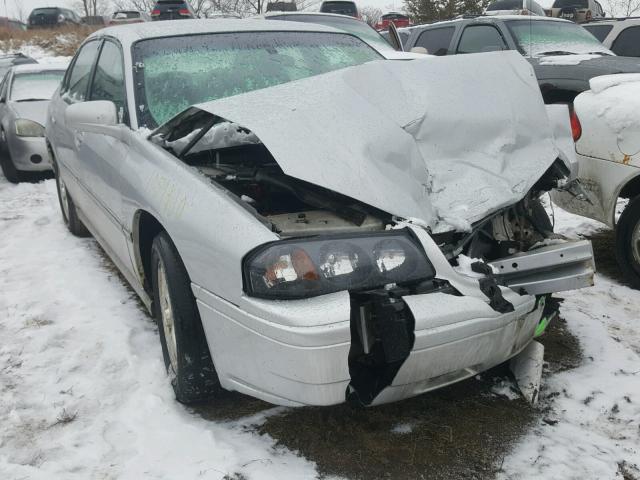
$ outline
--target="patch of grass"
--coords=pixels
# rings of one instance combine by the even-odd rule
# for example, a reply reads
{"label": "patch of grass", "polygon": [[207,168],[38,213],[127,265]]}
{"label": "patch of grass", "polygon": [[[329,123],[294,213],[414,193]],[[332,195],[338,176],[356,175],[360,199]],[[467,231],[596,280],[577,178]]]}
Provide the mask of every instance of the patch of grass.
{"label": "patch of grass", "polygon": [[62,27],[54,29],[42,29],[22,31],[0,28],[0,50],[8,53],[17,51],[26,46],[37,46],[56,56],[72,56],[85,38],[96,30],[96,28],[90,27]]}

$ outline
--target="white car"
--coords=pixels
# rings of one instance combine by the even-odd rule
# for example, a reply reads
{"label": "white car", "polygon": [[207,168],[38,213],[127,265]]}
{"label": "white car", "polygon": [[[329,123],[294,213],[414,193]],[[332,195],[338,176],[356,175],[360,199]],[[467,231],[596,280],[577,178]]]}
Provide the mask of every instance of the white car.
{"label": "white car", "polygon": [[595,21],[582,26],[586,29],[607,47],[619,56],[634,57],[640,57],[640,17],[632,18],[611,19]]}
{"label": "white car", "polygon": [[[579,177],[584,194],[575,196],[569,193],[553,193],[554,202],[565,210],[597,220],[616,228],[616,255],[620,268],[632,285],[640,289],[640,74],[619,74],[593,78],[590,82],[591,89],[576,97],[572,114],[572,124],[579,163]],[[616,221],[616,204],[620,198],[629,199],[629,203]]]}

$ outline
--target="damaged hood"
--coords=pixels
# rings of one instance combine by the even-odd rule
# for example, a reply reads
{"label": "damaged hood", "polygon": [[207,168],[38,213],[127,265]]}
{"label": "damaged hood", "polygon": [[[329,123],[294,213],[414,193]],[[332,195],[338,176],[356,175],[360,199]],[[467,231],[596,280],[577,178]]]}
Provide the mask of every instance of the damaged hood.
{"label": "damaged hood", "polygon": [[197,108],[236,123],[252,131],[268,149],[286,174],[340,193],[392,214],[431,228],[435,233],[454,229],[464,231],[491,212],[520,200],[559,155],[533,69],[516,51],[426,58],[407,62],[378,61],[198,105]]}

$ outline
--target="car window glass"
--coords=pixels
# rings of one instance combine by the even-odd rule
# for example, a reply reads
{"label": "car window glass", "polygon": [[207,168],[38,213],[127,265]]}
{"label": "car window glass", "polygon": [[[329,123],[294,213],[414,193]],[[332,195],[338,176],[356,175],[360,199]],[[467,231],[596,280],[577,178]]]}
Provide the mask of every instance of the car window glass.
{"label": "car window glass", "polygon": [[98,60],[91,89],[90,100],[105,100],[113,102],[116,106],[119,116],[119,122],[125,122],[125,111],[126,107],[123,62],[121,50],[116,44],[110,41],[105,41]]}
{"label": "car window glass", "polygon": [[473,25],[465,28],[458,46],[457,52],[462,54],[467,53],[475,53],[506,50],[507,48],[499,32],[495,27],[487,25]]}
{"label": "car window glass", "polygon": [[640,57],[640,26],[636,26],[634,27],[629,27],[621,32],[614,42],[612,48],[613,52],[620,56]]}
{"label": "car window glass", "polygon": [[91,72],[100,42],[98,41],[93,41],[84,45],[78,55],[70,72],[67,84],[67,96],[76,101],[84,101],[85,99]]}
{"label": "car window glass", "polygon": [[614,26],[610,25],[598,25],[595,24],[591,25],[585,25],[584,28],[588,31],[597,39],[601,42],[605,39]]}
{"label": "car window glass", "polygon": [[416,42],[416,46],[425,48],[429,54],[440,56],[446,55],[454,33],[455,27],[448,27],[446,28],[428,29],[421,33]]}

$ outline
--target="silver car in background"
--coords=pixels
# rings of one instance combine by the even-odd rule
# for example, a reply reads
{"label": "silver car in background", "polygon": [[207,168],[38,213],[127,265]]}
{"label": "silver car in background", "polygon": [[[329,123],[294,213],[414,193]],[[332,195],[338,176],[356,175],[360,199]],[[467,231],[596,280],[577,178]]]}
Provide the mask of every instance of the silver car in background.
{"label": "silver car in background", "polygon": [[20,181],[22,172],[51,171],[44,136],[46,114],[50,98],[61,82],[66,67],[37,64],[12,67],[6,75],[0,87],[0,165],[5,176],[11,182],[16,183]]}
{"label": "silver car in background", "polygon": [[553,240],[552,226],[538,198],[544,191],[566,184],[573,149],[567,107],[545,108],[531,66],[515,52],[391,62],[354,35],[325,26],[273,20],[184,21],[109,28],[96,32],[82,44],[48,110],[47,133],[64,222],[75,235],[93,234],[157,320],[165,363],[178,401],[193,402],[213,397],[222,386],[280,405],[331,405],[347,401],[370,406],[410,397],[472,376],[522,353],[544,329],[554,311],[547,301],[550,293],[592,285],[594,269],[590,242]]}

